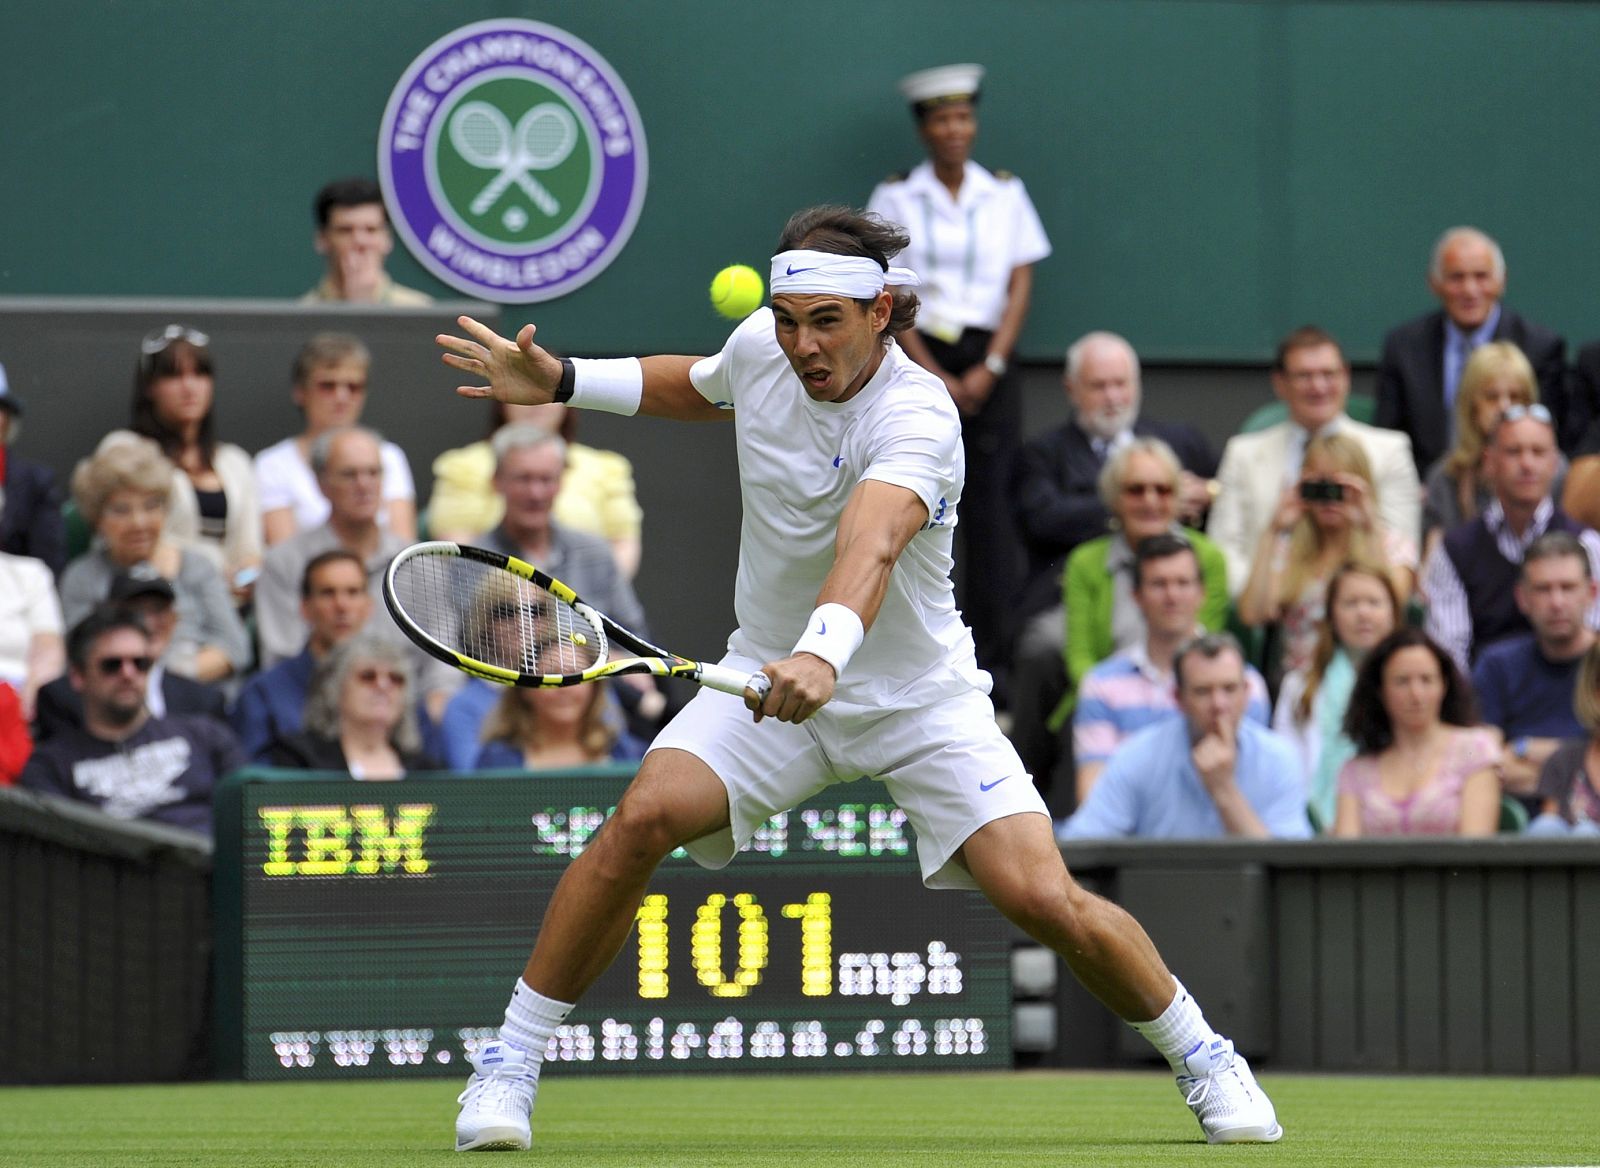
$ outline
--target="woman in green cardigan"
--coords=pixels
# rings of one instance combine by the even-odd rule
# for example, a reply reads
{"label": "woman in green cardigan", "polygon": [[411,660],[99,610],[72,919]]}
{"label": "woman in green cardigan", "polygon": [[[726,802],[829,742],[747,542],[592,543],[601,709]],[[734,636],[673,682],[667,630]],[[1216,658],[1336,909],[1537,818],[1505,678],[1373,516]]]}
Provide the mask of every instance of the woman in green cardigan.
{"label": "woman in green cardigan", "polygon": [[1200,623],[1209,631],[1222,630],[1227,620],[1228,602],[1225,559],[1220,549],[1201,532],[1180,526],[1176,518],[1181,464],[1169,446],[1157,438],[1135,438],[1109,455],[1099,479],[1099,494],[1112,515],[1112,533],[1082,544],[1070,554],[1063,577],[1068,632],[1064,649],[1068,679],[1073,687],[1099,661],[1144,640],[1144,620],[1132,597],[1133,550],[1142,539],[1165,533],[1181,534],[1193,544],[1201,569],[1206,595],[1199,613]]}

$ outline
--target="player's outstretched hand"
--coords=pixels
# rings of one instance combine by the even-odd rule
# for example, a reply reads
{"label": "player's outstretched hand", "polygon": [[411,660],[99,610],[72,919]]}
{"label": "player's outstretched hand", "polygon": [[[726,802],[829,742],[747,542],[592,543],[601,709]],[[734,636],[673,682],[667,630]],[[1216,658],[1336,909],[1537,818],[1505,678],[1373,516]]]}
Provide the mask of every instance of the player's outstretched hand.
{"label": "player's outstretched hand", "polygon": [[561,362],[534,342],[535,326],[528,324],[521,329],[514,341],[502,337],[472,317],[460,316],[457,322],[468,336],[436,335],[436,343],[445,350],[442,360],[447,366],[490,381],[488,386],[464,385],[456,388],[460,397],[489,398],[514,404],[544,404],[552,401],[560,382]]}
{"label": "player's outstretched hand", "polygon": [[836,679],[832,665],[811,653],[802,653],[765,665],[763,670],[773,683],[764,701],[758,705],[747,695],[747,706],[753,710],[756,722],[767,716],[798,724],[815,714],[833,695]]}

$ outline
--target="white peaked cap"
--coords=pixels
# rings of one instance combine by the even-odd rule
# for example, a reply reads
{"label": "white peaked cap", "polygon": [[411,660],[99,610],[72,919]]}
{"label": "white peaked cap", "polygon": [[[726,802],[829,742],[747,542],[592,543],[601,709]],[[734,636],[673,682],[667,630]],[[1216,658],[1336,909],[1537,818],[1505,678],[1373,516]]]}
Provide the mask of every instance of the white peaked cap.
{"label": "white peaked cap", "polygon": [[913,105],[942,100],[970,99],[978,93],[985,71],[983,66],[971,63],[942,66],[918,71],[903,78],[899,83],[899,90],[908,102]]}

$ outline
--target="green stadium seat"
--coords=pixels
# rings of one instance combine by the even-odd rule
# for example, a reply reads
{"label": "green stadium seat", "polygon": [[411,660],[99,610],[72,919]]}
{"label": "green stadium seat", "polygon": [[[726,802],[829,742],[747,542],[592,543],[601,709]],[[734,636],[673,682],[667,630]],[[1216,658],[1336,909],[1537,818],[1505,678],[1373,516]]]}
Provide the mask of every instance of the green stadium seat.
{"label": "green stadium seat", "polygon": [[1503,834],[1518,834],[1525,831],[1529,822],[1529,815],[1524,805],[1517,799],[1507,794],[1502,794],[1500,814],[1497,831]]}
{"label": "green stadium seat", "polygon": [[62,505],[62,515],[65,529],[66,551],[68,563],[88,552],[94,532],[74,501],[69,499]]}

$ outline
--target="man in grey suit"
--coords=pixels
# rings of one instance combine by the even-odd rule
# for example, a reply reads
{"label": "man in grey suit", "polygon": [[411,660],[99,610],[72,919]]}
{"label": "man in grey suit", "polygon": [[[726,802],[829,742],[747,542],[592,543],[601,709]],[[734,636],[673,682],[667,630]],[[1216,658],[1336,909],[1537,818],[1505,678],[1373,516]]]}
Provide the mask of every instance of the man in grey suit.
{"label": "man in grey suit", "polygon": [[1442,234],[1433,249],[1428,285],[1443,307],[1395,327],[1385,338],[1377,371],[1375,424],[1408,434],[1418,472],[1423,474],[1450,449],[1454,428],[1454,400],[1461,372],[1473,350],[1487,341],[1510,341],[1521,349],[1535,369],[1541,401],[1554,414],[1562,447],[1569,452],[1578,435],[1567,433],[1567,396],[1564,339],[1551,330],[1530,321],[1502,304],[1507,272],[1501,248],[1491,237],[1473,227],[1454,227]]}
{"label": "man in grey suit", "polygon": [[1373,469],[1379,514],[1384,526],[1415,542],[1420,536],[1420,488],[1409,439],[1402,433],[1357,422],[1344,413],[1350,390],[1350,369],[1337,341],[1322,329],[1307,325],[1289,334],[1279,344],[1272,374],[1273,390],[1286,405],[1289,419],[1260,431],[1235,435],[1226,445],[1218,475],[1220,490],[1206,531],[1226,554],[1230,592],[1236,597],[1246,581],[1261,533],[1271,520],[1285,488],[1299,479],[1306,444],[1318,434],[1338,432],[1359,441]]}

